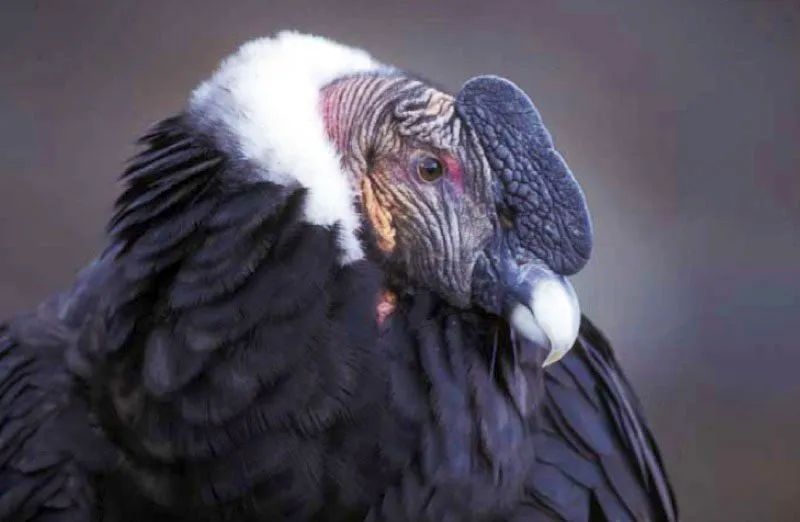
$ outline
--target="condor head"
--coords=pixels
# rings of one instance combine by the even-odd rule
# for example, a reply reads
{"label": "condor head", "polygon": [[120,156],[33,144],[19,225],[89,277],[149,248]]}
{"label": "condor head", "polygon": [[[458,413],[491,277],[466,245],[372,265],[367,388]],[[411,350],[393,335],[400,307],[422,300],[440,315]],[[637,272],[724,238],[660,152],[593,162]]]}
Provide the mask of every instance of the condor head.
{"label": "condor head", "polygon": [[[507,319],[516,332],[549,352],[544,364],[550,364],[562,358],[576,341],[581,316],[577,297],[567,277],[578,272],[588,261],[592,247],[592,233],[588,209],[580,187],[554,146],[536,108],[524,92],[507,79],[485,76],[469,80],[454,97],[425,83],[392,73],[385,77],[347,79],[331,87],[330,97],[345,98],[347,89],[369,92],[370,81],[384,86],[372,88],[376,99],[364,101],[379,108],[355,127],[333,123],[331,134],[337,138],[346,158],[357,158],[351,167],[358,182],[361,206],[381,256],[387,260],[406,285],[432,289],[458,307],[476,306]],[[359,144],[369,144],[359,152]]]}

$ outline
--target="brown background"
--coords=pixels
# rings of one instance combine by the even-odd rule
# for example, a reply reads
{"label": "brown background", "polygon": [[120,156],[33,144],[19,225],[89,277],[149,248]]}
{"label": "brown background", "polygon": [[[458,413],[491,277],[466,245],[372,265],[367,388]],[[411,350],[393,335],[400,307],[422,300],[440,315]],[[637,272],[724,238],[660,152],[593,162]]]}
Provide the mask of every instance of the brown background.
{"label": "brown background", "polygon": [[768,0],[651,2],[572,0],[559,2],[525,1],[275,1],[0,0],[0,316],[25,309],[63,286],[98,249],[123,160],[133,152],[133,139],[153,122],[180,109],[191,89],[244,40],[288,27],[319,33],[365,48],[383,60],[419,72],[455,89],[472,74],[493,73],[511,77],[529,92],[541,110],[561,150],[585,188],[595,221],[597,244],[594,260],[576,280],[583,306],[610,335],[649,412],[679,494],[686,521],[800,521],[800,352],[796,333],[800,323],[800,65],[800,9],[796,3]]}

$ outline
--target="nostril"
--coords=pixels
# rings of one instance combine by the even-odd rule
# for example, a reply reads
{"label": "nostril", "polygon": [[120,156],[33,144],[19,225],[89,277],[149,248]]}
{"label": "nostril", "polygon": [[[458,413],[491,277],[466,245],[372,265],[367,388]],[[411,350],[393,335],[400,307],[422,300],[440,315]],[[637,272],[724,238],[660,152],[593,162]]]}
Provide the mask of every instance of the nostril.
{"label": "nostril", "polygon": [[516,212],[512,209],[504,206],[498,205],[496,208],[496,212],[501,226],[506,229],[514,228],[516,220]]}

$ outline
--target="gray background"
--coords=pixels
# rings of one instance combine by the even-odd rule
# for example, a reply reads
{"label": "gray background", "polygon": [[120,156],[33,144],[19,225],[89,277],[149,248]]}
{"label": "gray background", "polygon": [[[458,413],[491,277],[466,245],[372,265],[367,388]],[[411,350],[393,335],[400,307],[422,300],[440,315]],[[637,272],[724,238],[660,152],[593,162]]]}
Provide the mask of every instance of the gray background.
{"label": "gray background", "polygon": [[800,521],[800,355],[795,334],[800,316],[800,168],[800,11],[798,4],[771,0],[642,2],[638,1],[457,1],[409,0],[401,2],[211,1],[0,1],[0,316],[26,309],[66,284],[99,248],[123,161],[134,151],[133,141],[149,124],[180,109],[191,89],[244,40],[288,27],[319,33],[366,49],[383,60],[421,73],[455,89],[472,74],[493,73],[511,77],[529,92],[543,114],[561,150],[586,190],[596,226],[597,247],[592,263],[576,280],[583,306],[610,335],[650,415],[688,521]]}

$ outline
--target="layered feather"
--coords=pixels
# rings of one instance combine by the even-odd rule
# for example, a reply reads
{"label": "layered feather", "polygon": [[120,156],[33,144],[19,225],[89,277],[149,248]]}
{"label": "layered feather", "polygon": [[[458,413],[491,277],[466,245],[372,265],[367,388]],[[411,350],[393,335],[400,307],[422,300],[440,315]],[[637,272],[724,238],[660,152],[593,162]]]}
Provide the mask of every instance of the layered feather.
{"label": "layered feather", "polygon": [[374,428],[380,420],[381,367],[376,349],[375,305],[380,274],[364,260],[342,266],[339,230],[306,222],[307,189],[272,183],[246,163],[233,162],[183,116],[163,121],[142,139],[145,149],[122,175],[126,185],[108,229],[112,242],[105,255],[113,272],[94,317],[98,319],[69,354],[77,371],[87,377],[101,422],[115,444],[124,451],[124,464],[118,471],[119,479],[156,508],[191,516],[231,515],[306,520],[323,509],[334,517],[369,503],[381,481]]}
{"label": "layered feather", "polygon": [[[589,320],[583,317],[579,341],[563,361],[542,371],[540,364],[544,353],[510,333],[506,323],[481,313],[454,309],[429,294],[406,298],[387,333],[392,354],[393,418],[402,419],[404,442],[408,451],[402,474],[372,509],[367,520],[374,522],[455,520],[552,521],[676,521],[678,513],[661,458],[634,392],[626,382],[610,346]],[[528,407],[519,407],[523,396]]]}
{"label": "layered feather", "polygon": [[95,474],[109,470],[116,461],[116,452],[103,436],[91,417],[89,405],[64,364],[64,351],[75,339],[75,331],[60,313],[68,296],[62,295],[49,300],[33,312],[18,317],[0,327],[0,521],[31,520],[66,521],[89,520],[96,516],[99,508],[97,491],[92,479]]}

